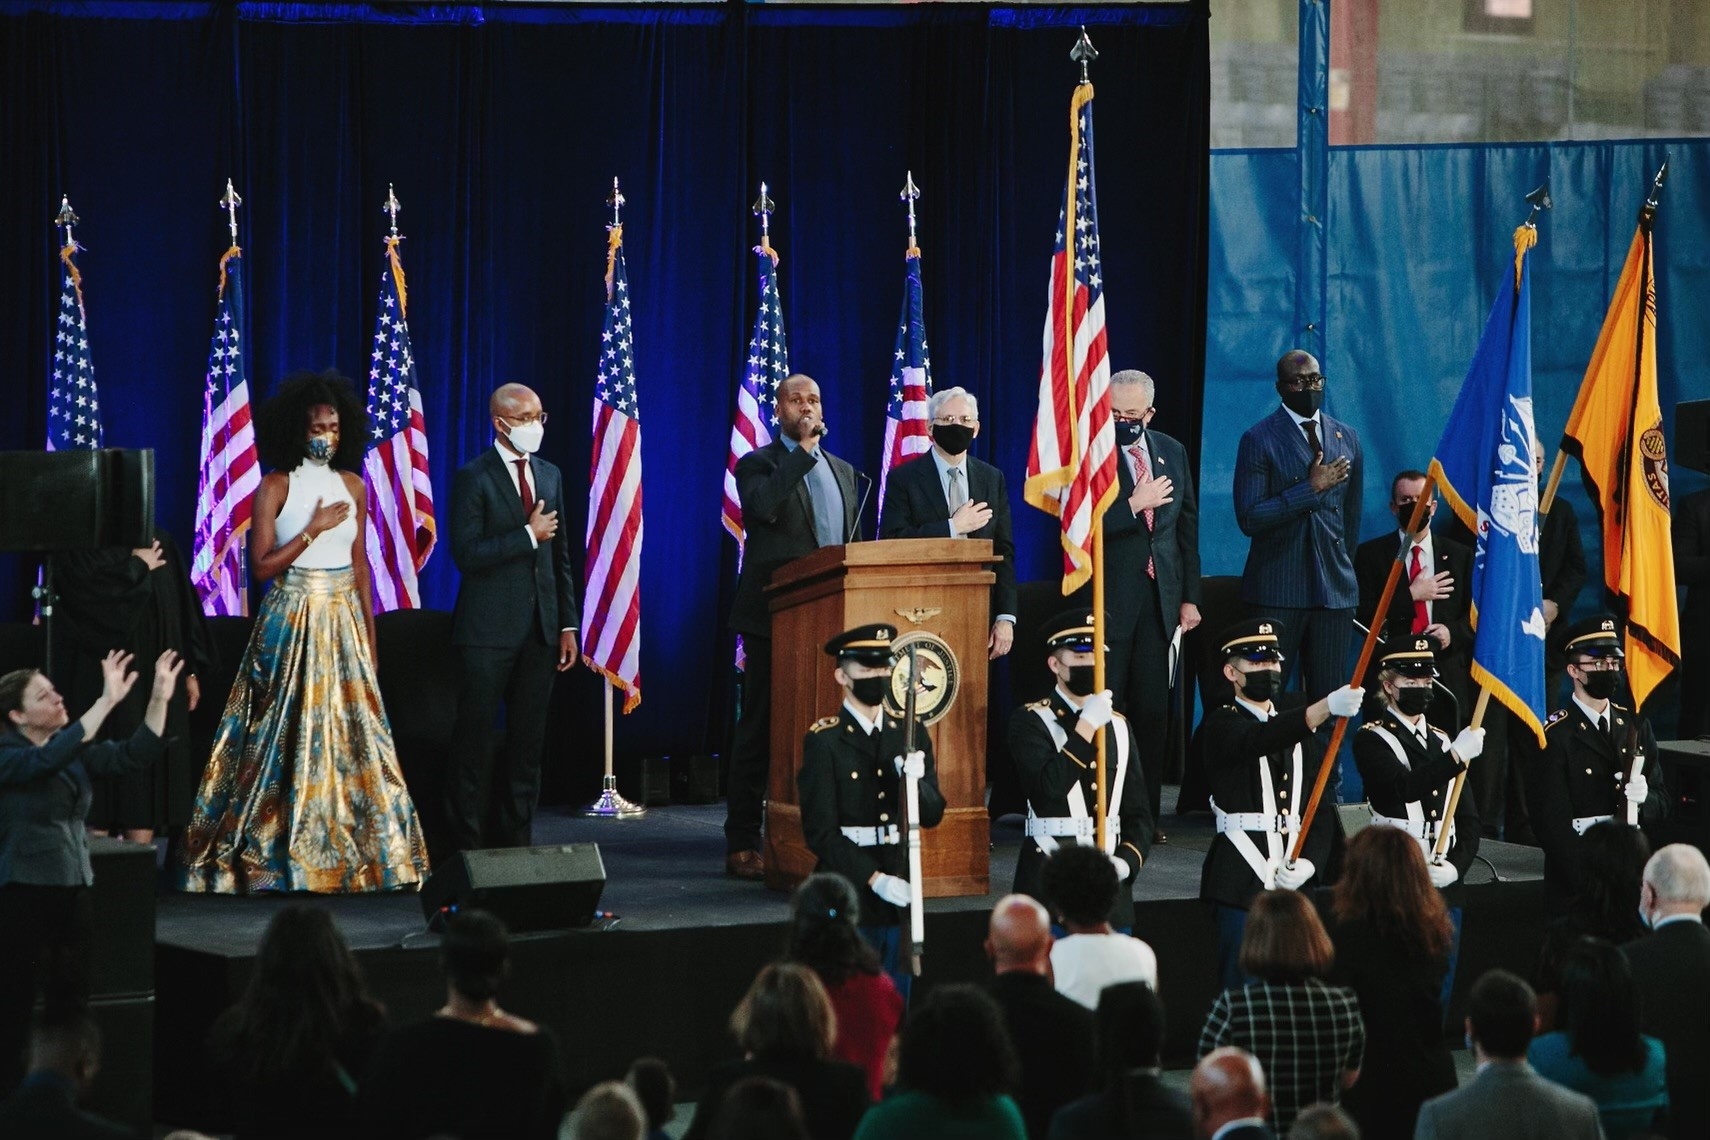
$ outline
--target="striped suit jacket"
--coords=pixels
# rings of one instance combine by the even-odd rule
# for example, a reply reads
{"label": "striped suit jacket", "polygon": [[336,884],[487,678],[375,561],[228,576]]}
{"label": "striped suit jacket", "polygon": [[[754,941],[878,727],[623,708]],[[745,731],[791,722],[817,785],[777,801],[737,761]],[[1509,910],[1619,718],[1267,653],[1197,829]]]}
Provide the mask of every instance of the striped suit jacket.
{"label": "striped suit jacket", "polygon": [[1321,494],[1314,492],[1306,479],[1312,458],[1304,432],[1282,406],[1246,431],[1239,442],[1233,491],[1238,525],[1252,541],[1243,574],[1242,599],[1253,605],[1283,608],[1355,608],[1359,595],[1352,559],[1359,537],[1363,465],[1359,439],[1352,428],[1320,411],[1319,434],[1326,464],[1344,456],[1352,463],[1349,479]]}

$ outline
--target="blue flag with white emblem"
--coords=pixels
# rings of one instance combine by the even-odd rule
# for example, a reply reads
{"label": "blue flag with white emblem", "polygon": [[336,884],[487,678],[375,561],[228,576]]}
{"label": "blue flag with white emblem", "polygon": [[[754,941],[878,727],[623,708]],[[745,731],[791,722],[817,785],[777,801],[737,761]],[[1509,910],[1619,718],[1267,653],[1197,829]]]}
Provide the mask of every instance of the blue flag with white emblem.
{"label": "blue flag with white emblem", "polygon": [[1533,413],[1530,338],[1530,281],[1525,269],[1525,253],[1536,241],[1536,229],[1528,224],[1516,231],[1513,272],[1507,272],[1459,395],[1431,464],[1431,472],[1450,506],[1477,538],[1470,597],[1474,637],[1472,678],[1532,729],[1543,744],[1545,630],[1539,561],[1538,487],[1534,459],[1538,452]]}

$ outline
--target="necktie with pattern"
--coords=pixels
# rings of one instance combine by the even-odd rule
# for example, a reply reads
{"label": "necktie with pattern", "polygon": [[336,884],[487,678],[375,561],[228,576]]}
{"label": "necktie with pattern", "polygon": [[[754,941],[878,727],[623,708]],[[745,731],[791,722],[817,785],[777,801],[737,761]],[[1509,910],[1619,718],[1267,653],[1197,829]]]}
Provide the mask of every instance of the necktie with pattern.
{"label": "necktie with pattern", "polygon": [[[1128,451],[1134,461],[1134,468],[1137,484],[1149,480],[1150,476],[1148,464],[1145,457],[1145,453],[1140,444],[1137,442],[1129,446]],[[1148,533],[1153,532],[1155,527],[1155,509],[1147,508],[1142,512]],[[1156,579],[1155,558],[1149,554],[1147,568],[1148,578]]]}

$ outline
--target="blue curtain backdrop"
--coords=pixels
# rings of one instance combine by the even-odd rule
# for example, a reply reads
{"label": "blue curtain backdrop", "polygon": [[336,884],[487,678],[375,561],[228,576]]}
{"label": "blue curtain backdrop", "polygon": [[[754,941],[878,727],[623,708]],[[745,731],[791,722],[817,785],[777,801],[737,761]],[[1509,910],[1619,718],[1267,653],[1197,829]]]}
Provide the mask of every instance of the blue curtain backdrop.
{"label": "blue curtain backdrop", "polygon": [[[648,531],[642,574],[644,705],[619,725],[619,749],[655,753],[721,746],[731,647],[724,627],[735,549],[718,524],[718,500],[735,384],[752,317],[754,221],[747,212],[762,178],[770,182],[793,364],[822,382],[836,452],[876,474],[906,238],[898,192],[910,168],[919,186],[928,330],[939,384],[966,386],[980,398],[985,427],[973,450],[1021,480],[1034,411],[1050,240],[1063,186],[1075,26],[1087,23],[1103,58],[1094,67],[1110,345],[1117,367],[1144,367],[1160,380],[1158,427],[1196,442],[1203,368],[1208,57],[1207,2],[1077,10],[948,5],[884,9],[440,6],[24,3],[0,13],[0,349],[9,414],[0,419],[0,448],[40,447],[57,280],[52,217],[64,192],[78,209],[92,347],[110,445],[157,449],[160,521],[188,544],[195,491],[200,398],[224,219],[216,204],[229,174],[242,195],[252,379],[263,397],[288,369],[332,366],[365,377],[390,181],[401,199],[411,321],[442,518],[454,469],[489,444],[486,393],[503,380],[529,382],[553,416],[543,452],[581,486],[588,463],[588,422],[602,296],[604,197],[621,176],[643,416]],[[1059,566],[1048,518],[1016,503],[1021,576],[1049,577]],[[592,729],[598,686],[582,673],[559,689],[561,730]],[[34,567],[0,555],[0,618],[22,618]],[[425,601],[449,608],[457,575],[444,548],[426,568]],[[563,524],[583,534],[585,502]]]}

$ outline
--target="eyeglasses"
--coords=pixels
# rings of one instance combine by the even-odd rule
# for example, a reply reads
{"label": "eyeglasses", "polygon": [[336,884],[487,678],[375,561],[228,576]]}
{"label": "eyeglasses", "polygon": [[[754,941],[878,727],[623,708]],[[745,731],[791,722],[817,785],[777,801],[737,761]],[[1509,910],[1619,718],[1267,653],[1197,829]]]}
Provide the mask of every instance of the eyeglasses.
{"label": "eyeglasses", "polygon": [[1319,373],[1311,373],[1297,376],[1290,380],[1279,381],[1279,385],[1286,390],[1295,391],[1320,391],[1324,389],[1326,382],[1326,377]]}
{"label": "eyeglasses", "polygon": [[497,417],[503,420],[520,425],[533,424],[546,425],[550,414],[546,412],[542,412],[519,417],[515,416],[510,417],[504,416]]}
{"label": "eyeglasses", "polygon": [[978,417],[974,415],[965,415],[961,416],[940,416],[933,419],[934,424],[944,426],[958,425],[972,427],[979,423]]}
{"label": "eyeglasses", "polygon": [[1112,416],[1114,422],[1130,424],[1146,424],[1152,416],[1155,409],[1147,409],[1146,411],[1136,415],[1113,411]]}
{"label": "eyeglasses", "polygon": [[1618,671],[1622,666],[1621,660],[1617,658],[1596,658],[1571,662],[1582,671],[1591,672]]}

